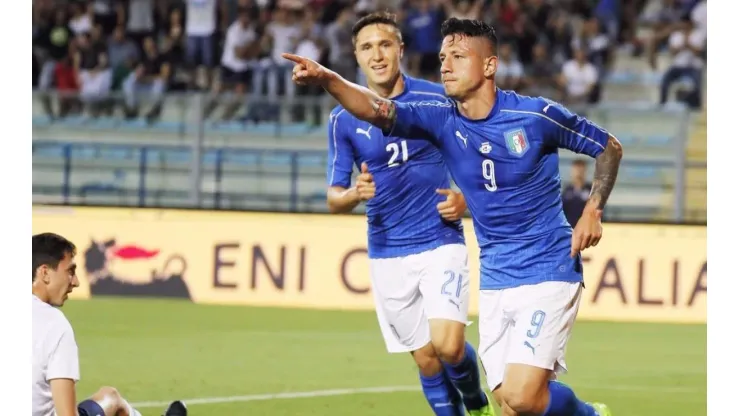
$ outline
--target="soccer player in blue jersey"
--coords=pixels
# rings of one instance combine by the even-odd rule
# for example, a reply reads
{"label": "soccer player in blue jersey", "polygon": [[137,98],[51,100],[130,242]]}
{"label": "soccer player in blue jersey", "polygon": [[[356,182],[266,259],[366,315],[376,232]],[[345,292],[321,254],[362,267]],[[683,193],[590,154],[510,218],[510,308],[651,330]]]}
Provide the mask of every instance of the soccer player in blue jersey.
{"label": "soccer player in blue jersey", "polygon": [[[332,72],[305,58],[284,54],[286,58],[296,62],[293,73],[295,83],[318,83],[335,97],[347,111],[395,137],[423,138],[441,149],[453,178],[465,196],[481,251],[480,334],[481,359],[491,388],[505,415],[587,416],[612,414],[605,404],[582,402],[567,385],[554,381],[557,374],[565,371],[565,348],[573,327],[581,297],[583,279],[580,252],[598,243],[602,235],[601,215],[616,180],[622,153],[619,141],[601,128],[552,101],[499,90],[495,86],[497,37],[492,27],[480,21],[449,19],[442,27],[443,43],[440,54],[442,79],[449,100],[408,102],[384,98],[364,88],[345,81]],[[558,166],[558,148],[564,148],[596,158],[595,173],[590,198],[578,223],[572,229],[563,214]]]}
{"label": "soccer player in blue jersey", "polygon": [[[372,282],[378,320],[388,351],[392,353],[410,352],[418,365],[421,384],[426,398],[436,415],[463,416],[466,408],[472,415],[493,415],[493,408],[481,386],[476,351],[464,338],[469,300],[467,253],[460,219],[466,208],[464,197],[450,189],[449,172],[436,145],[428,141],[385,136],[378,128],[353,116],[339,105],[332,111],[328,128],[328,185],[327,202],[332,213],[349,212],[362,201],[367,201],[368,243]],[[426,100],[443,103],[446,99],[441,85],[406,76],[401,72],[402,40],[394,15],[379,12],[360,19],[353,27],[353,43],[358,64],[366,76],[369,88],[379,96],[403,102]],[[350,186],[353,167],[360,169],[355,186]]]}

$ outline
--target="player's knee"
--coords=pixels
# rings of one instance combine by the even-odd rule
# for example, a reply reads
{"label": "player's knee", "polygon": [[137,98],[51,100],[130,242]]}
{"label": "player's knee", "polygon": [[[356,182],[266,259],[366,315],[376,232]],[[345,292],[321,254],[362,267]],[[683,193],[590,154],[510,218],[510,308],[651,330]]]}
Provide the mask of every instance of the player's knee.
{"label": "player's knee", "polygon": [[93,397],[95,398],[99,398],[103,400],[112,401],[116,402],[121,400],[121,396],[117,389],[113,387],[109,386],[101,387]]}
{"label": "player's knee", "polygon": [[464,341],[450,339],[435,345],[435,349],[439,358],[443,361],[447,363],[458,363],[464,358],[465,350],[465,345]]}
{"label": "player's knee", "polygon": [[504,386],[500,395],[503,403],[518,414],[541,414],[545,412],[548,402],[547,389],[543,390],[531,384],[529,386],[525,385],[509,386]]}
{"label": "player's knee", "polygon": [[123,400],[122,397],[116,388],[108,386],[103,386],[90,398],[101,406],[106,413],[116,414],[122,407]]}
{"label": "player's knee", "polygon": [[421,373],[426,376],[431,376],[442,371],[442,365],[432,344],[428,344],[423,347],[413,352],[412,355]]}
{"label": "player's knee", "polygon": [[447,363],[457,363],[461,361],[465,354],[464,324],[458,322],[454,322],[442,320],[431,320],[430,324],[432,335],[432,343],[438,357],[443,361]]}
{"label": "player's knee", "polygon": [[519,389],[517,390],[510,390],[502,394],[502,402],[518,414],[541,414],[544,410],[539,410],[538,408],[536,395],[524,390]]}

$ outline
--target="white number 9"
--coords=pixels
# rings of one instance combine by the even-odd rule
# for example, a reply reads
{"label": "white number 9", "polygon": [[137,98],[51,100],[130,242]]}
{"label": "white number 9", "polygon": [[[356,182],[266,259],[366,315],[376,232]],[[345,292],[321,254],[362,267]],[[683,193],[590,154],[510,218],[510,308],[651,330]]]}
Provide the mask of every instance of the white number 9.
{"label": "white number 9", "polygon": [[489,159],[485,159],[482,163],[482,176],[488,181],[485,185],[485,187],[488,191],[492,192],[497,190],[497,186],[495,177],[494,162]]}

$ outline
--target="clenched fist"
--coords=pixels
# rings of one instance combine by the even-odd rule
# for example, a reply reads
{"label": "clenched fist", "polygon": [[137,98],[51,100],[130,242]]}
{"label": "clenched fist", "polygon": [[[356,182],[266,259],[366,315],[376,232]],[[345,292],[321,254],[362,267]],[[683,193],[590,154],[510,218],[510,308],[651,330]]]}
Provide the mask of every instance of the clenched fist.
{"label": "clenched fist", "polygon": [[437,209],[442,218],[448,221],[455,221],[462,218],[467,208],[465,200],[462,194],[450,189],[437,189],[436,192],[441,195],[446,196],[446,200],[437,204]]}
{"label": "clenched fist", "polygon": [[369,172],[368,167],[366,162],[361,163],[361,171],[360,175],[358,175],[356,184],[355,185],[356,190],[359,196],[360,200],[365,201],[369,200],[375,196],[375,185],[372,174]]}
{"label": "clenched fist", "polygon": [[602,236],[602,224],[601,220],[602,214],[601,210],[586,208],[578,221],[573,231],[571,252],[570,253],[571,257],[575,257],[580,252],[590,247],[596,246],[599,242]]}

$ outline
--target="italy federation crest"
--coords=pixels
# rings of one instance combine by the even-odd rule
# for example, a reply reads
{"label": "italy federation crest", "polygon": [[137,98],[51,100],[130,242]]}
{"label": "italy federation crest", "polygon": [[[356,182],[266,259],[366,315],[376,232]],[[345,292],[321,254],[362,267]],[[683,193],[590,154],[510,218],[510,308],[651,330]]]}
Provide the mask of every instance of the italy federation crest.
{"label": "italy federation crest", "polygon": [[526,136],[524,128],[519,128],[505,133],[505,137],[507,149],[510,154],[514,156],[521,157],[530,149],[530,145]]}

